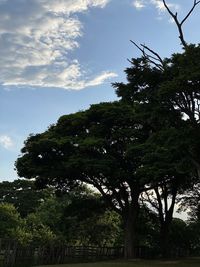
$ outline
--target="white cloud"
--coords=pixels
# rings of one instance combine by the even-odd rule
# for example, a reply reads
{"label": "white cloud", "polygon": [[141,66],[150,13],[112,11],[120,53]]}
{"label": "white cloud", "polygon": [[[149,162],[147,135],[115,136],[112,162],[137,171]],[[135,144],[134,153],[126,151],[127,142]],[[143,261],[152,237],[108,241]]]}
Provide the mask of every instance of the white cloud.
{"label": "white cloud", "polygon": [[[136,0],[133,2],[133,6],[137,9],[139,10],[140,9],[147,7],[148,5],[152,5],[156,8],[159,13],[166,12],[166,9],[164,5],[162,0]],[[179,5],[178,4],[174,4],[169,2],[167,4],[171,9],[176,11],[177,10],[179,9]]]}
{"label": "white cloud", "polygon": [[55,63],[54,66],[43,66],[37,67],[39,66],[30,67],[30,70],[27,68],[21,76],[16,79],[12,79],[12,75],[8,81],[3,84],[7,86],[11,85],[26,86],[28,81],[28,86],[41,87],[55,87],[59,88],[79,90],[88,87],[99,85],[103,83],[108,79],[113,78],[118,75],[112,72],[106,71],[97,75],[93,78],[83,78],[84,72],[81,68],[79,61],[75,60],[69,64],[63,62],[59,63]]}
{"label": "white cloud", "polygon": [[156,8],[159,12],[164,12],[165,11],[165,7],[162,0],[151,0],[151,2]]}
{"label": "white cloud", "polygon": [[[164,5],[162,0],[151,0],[151,2],[156,8],[159,12],[165,12],[166,10],[165,6]],[[179,5],[178,4],[174,4],[169,2],[167,3],[168,7],[172,9],[173,12],[173,10],[177,10],[179,9]]]}
{"label": "white cloud", "polygon": [[86,87],[97,86],[103,83],[107,80],[111,78],[117,77],[117,74],[116,74],[112,72],[106,71],[102,73],[90,80],[82,81],[76,84],[74,84],[74,89],[82,89]]}
{"label": "white cloud", "polygon": [[[78,61],[69,59],[70,52],[79,46],[78,38],[82,36],[82,25],[80,20],[75,16],[77,13],[84,12],[93,7],[104,8],[110,0],[18,0],[5,0],[0,2],[0,56],[1,60],[0,65],[1,69],[0,74],[0,83],[5,86],[9,85],[32,86],[55,87],[61,87],[67,89],[85,88],[84,86],[92,86],[94,78],[84,78],[88,76],[82,69]],[[110,77],[114,77],[115,73],[111,73],[100,80],[103,82]],[[103,75],[97,74],[97,81]],[[77,84],[83,84],[83,87],[75,85]]]}
{"label": "white cloud", "polygon": [[138,10],[139,10],[145,7],[145,3],[144,0],[136,0],[131,4]]}
{"label": "white cloud", "polygon": [[0,135],[0,146],[5,147],[3,148],[8,149],[12,147],[13,146],[13,142],[11,138],[9,136],[5,135]]}

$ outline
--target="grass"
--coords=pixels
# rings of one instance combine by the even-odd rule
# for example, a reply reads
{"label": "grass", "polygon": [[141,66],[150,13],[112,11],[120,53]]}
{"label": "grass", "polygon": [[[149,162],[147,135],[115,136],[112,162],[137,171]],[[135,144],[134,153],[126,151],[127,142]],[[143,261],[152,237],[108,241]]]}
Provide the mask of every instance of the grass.
{"label": "grass", "polygon": [[176,260],[166,261],[146,261],[142,260],[118,261],[101,262],[97,263],[93,263],[75,264],[53,265],[39,266],[37,267],[200,267],[200,258],[195,258],[193,259],[180,260],[174,261]]}

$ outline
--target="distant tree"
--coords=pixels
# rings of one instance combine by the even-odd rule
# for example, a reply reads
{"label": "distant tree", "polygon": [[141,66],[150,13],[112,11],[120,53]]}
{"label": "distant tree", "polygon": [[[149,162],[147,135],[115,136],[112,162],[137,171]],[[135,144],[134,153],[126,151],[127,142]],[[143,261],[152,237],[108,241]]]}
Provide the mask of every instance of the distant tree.
{"label": "distant tree", "polygon": [[[169,235],[169,241],[171,248],[171,254],[175,256],[185,256],[185,252],[186,254],[188,250],[189,252],[190,246],[190,235],[187,223],[185,221],[178,218],[174,218],[171,225]],[[178,253],[182,253],[182,255],[178,255]]]}
{"label": "distant tree", "polygon": [[30,214],[24,219],[21,218],[20,215],[14,205],[9,203],[0,203],[0,237],[2,238],[15,240],[16,241],[23,245],[32,244],[46,244],[51,241],[55,239],[55,236],[47,225],[44,225],[38,218],[34,213]]}
{"label": "distant tree", "polygon": [[8,203],[13,204],[22,217],[26,217],[28,214],[33,212],[38,208],[42,201],[52,193],[50,190],[37,190],[35,186],[33,181],[27,180],[19,180],[19,179],[11,182],[7,181],[4,181],[0,183],[0,203]]}
{"label": "distant tree", "polygon": [[44,201],[33,215],[39,221],[46,226],[55,234],[57,239],[69,245],[97,245],[101,246],[106,245],[113,245],[119,240],[121,232],[121,222],[118,214],[108,209],[103,201],[101,196],[88,189],[85,187],[79,187],[66,194],[62,194],[58,196],[54,195]]}
{"label": "distant tree", "polygon": [[122,233],[121,225],[122,227],[121,219],[119,214],[107,207],[101,196],[97,195],[90,195],[82,198],[73,198],[71,204],[65,207],[63,218],[64,234],[68,239],[70,243],[82,245],[108,246],[113,246],[117,244],[119,245],[121,239]]}
{"label": "distant tree", "polygon": [[151,209],[146,205],[142,204],[141,203],[141,207],[137,224],[137,229],[139,242],[138,245],[142,247],[148,248],[155,252],[156,253],[160,253],[159,234],[159,222],[157,214]]}
{"label": "distant tree", "polygon": [[198,183],[187,189],[184,195],[180,196],[180,204],[179,211],[184,211],[188,213],[190,223],[191,222],[200,222],[200,184]]}
{"label": "distant tree", "polygon": [[0,203],[0,237],[3,238],[15,238],[16,232],[19,226],[20,227],[22,223],[20,216],[15,207],[11,204],[5,203]]}
{"label": "distant tree", "polygon": [[[22,228],[22,232],[21,236],[19,231],[19,236],[18,238],[19,242],[26,244],[26,245],[29,244],[36,246],[46,245],[53,244],[56,240],[57,242],[57,237],[53,231],[52,231],[48,225],[43,223],[41,218],[35,213],[30,213],[24,220],[24,228]],[[25,236],[26,238],[23,237]]]}
{"label": "distant tree", "polygon": [[187,241],[189,244],[189,248],[190,254],[195,256],[199,256],[200,252],[200,223],[199,221],[193,222],[195,221],[190,221],[192,222],[189,222],[187,227],[188,235],[187,234],[188,238]]}

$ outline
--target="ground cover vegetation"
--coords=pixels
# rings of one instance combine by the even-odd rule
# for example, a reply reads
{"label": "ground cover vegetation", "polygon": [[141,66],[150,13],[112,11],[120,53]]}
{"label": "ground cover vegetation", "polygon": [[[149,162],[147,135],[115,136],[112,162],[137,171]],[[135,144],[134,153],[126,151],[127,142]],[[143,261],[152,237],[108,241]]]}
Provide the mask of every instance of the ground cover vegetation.
{"label": "ground cover vegetation", "polygon": [[[200,253],[200,234],[199,230],[200,220],[199,212],[200,202],[199,186],[200,164],[199,152],[200,148],[200,45],[188,44],[185,40],[182,26],[200,2],[195,0],[191,9],[182,21],[178,21],[178,15],[172,12],[164,0],[164,5],[176,23],[180,35],[180,39],[183,49],[182,53],[175,53],[171,57],[163,59],[154,51],[147,46],[134,44],[141,51],[142,57],[130,59],[130,66],[125,70],[127,77],[127,83],[114,83],[119,100],[111,103],[102,103],[92,106],[87,110],[59,117],[57,124],[52,125],[43,133],[29,136],[22,149],[22,153],[16,162],[16,166],[19,176],[31,180],[20,184],[13,198],[8,192],[13,185],[3,183],[0,190],[4,190],[1,206],[4,220],[10,216],[9,222],[19,220],[14,230],[15,235],[24,242],[31,240],[38,243],[57,239],[73,244],[124,245],[126,258],[133,258],[135,254],[135,246],[144,245],[152,248],[164,257],[169,257],[171,249],[182,248],[196,254]],[[190,220],[186,222],[173,218],[175,204],[179,204],[182,209],[190,208]],[[30,189],[30,197],[26,207],[21,203],[26,194]],[[8,230],[7,235],[13,236],[13,230]],[[94,188],[93,192],[87,188]],[[32,194],[34,186],[36,191]]]}

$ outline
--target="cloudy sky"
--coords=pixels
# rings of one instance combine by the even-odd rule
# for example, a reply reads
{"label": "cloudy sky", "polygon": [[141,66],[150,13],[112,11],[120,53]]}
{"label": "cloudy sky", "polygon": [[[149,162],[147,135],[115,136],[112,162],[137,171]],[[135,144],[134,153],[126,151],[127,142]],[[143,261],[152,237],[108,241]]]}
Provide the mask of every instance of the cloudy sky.
{"label": "cloudy sky", "polygon": [[[88,108],[90,104],[115,100],[116,96],[114,91],[110,84],[115,81],[125,81],[124,69],[129,66],[127,59],[138,56],[140,52],[130,43],[130,39],[140,43],[144,43],[158,52],[163,57],[169,56],[174,52],[182,50],[179,43],[176,27],[164,9],[161,0],[0,0],[0,144],[0,180],[12,180],[17,178],[14,168],[14,162],[19,154],[25,140],[30,133],[36,133],[44,131],[51,124],[56,122],[59,116]],[[200,5],[184,27],[185,37],[188,42],[198,43],[200,39],[199,32],[200,14]],[[170,8],[179,14],[181,19],[192,5],[194,0],[168,0]]]}

